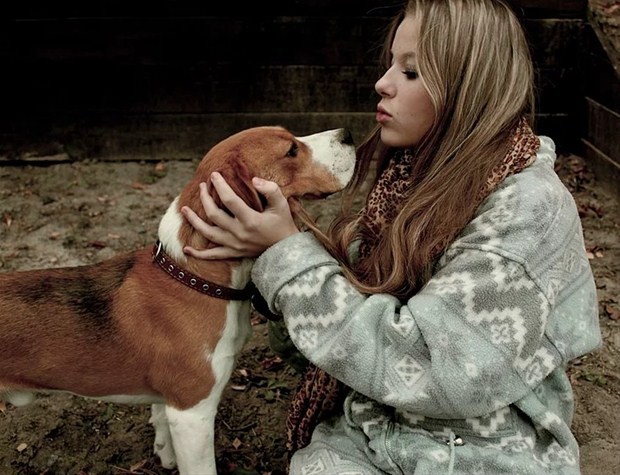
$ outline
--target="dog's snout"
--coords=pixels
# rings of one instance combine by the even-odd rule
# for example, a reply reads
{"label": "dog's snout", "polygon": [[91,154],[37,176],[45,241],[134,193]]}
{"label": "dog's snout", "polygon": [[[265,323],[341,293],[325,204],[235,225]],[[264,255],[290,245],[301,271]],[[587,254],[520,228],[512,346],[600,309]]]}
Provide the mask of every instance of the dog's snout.
{"label": "dog's snout", "polygon": [[326,191],[333,192],[339,191],[346,186],[352,177],[355,168],[356,154],[352,134],[347,128],[339,128],[317,133],[306,137],[300,137],[299,140],[306,144],[311,152],[313,161],[325,167],[333,176],[339,184],[337,188],[327,190],[321,187],[321,193]]}
{"label": "dog's snout", "polygon": [[340,142],[343,144],[348,145],[354,145],[354,142],[352,134],[349,129],[342,129],[341,134]]}

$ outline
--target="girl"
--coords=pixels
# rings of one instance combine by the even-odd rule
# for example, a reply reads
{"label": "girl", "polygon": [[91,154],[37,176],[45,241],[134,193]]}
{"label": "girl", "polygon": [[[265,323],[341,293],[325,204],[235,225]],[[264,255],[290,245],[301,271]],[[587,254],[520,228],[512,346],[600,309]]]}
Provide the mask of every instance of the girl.
{"label": "girl", "polygon": [[221,246],[207,250],[185,249],[188,254],[207,259],[247,256],[257,258],[251,277],[273,314],[282,315],[292,342],[310,363],[294,400],[288,426],[292,474],[579,474],[579,446],[570,430],[574,397],[564,368],[570,360],[596,348],[600,343],[595,285],[584,247],[579,217],[572,197],[554,173],[554,144],[550,138],[535,136],[527,122],[533,113],[532,65],[527,44],[517,18],[503,0],[410,0],[387,37],[387,70],[374,86],[380,97],[377,110],[378,130],[360,147],[355,186],[364,182],[371,157],[378,157],[377,175],[362,212],[344,214],[327,231],[299,232],[288,204],[274,183],[255,178],[254,187],[267,198],[268,208],[260,214],[245,206],[218,174],[212,177],[213,185],[232,216],[217,207],[201,184],[201,195],[209,225],[188,209],[182,210],[189,221],[208,239]]}

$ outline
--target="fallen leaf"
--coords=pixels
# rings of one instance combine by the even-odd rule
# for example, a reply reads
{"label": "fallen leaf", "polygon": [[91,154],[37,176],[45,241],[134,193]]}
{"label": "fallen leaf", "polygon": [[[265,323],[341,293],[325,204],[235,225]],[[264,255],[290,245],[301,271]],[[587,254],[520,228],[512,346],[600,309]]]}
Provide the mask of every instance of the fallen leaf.
{"label": "fallen leaf", "polygon": [[232,442],[232,446],[236,449],[240,449],[239,448],[242,444],[242,443],[239,438],[234,438],[236,439]]}
{"label": "fallen leaf", "polygon": [[112,233],[108,233],[107,237],[111,239],[120,239],[121,236],[118,234]]}
{"label": "fallen leaf", "polygon": [[155,165],[155,171],[160,172],[165,171],[166,169],[166,165],[164,162],[160,162]]}
{"label": "fallen leaf", "polygon": [[25,443],[22,443],[18,445],[16,449],[18,452],[22,452],[29,446]]}
{"label": "fallen leaf", "polygon": [[283,361],[280,357],[276,356],[272,356],[274,357],[269,357],[262,360],[261,362],[261,366],[266,370],[273,370],[277,369],[282,366],[283,366]]}
{"label": "fallen leaf", "polygon": [[252,316],[251,321],[251,326],[254,326],[265,323],[266,319],[261,315],[260,314],[256,314]]}
{"label": "fallen leaf", "polygon": [[98,249],[102,249],[107,247],[107,245],[105,242],[97,240],[89,242],[90,246]]}
{"label": "fallen leaf", "polygon": [[135,463],[136,464],[130,466],[130,472],[134,472],[142,468],[143,468],[147,461],[148,460],[142,460],[142,461]]}
{"label": "fallen leaf", "polygon": [[243,391],[248,387],[245,385],[231,385],[231,389],[237,391]]}
{"label": "fallen leaf", "polygon": [[620,320],[620,309],[616,308],[616,307],[609,304],[605,306],[605,309],[609,317],[613,320]]}
{"label": "fallen leaf", "polygon": [[578,206],[578,210],[580,217],[586,217],[591,216],[601,218],[605,216],[605,212],[599,204],[593,203],[580,203]]}
{"label": "fallen leaf", "polygon": [[1,413],[5,413],[6,411],[6,404],[5,402],[0,400],[0,411]]}
{"label": "fallen leaf", "polygon": [[139,190],[143,190],[148,186],[144,184],[139,182],[135,182],[132,184],[132,188]]}
{"label": "fallen leaf", "polygon": [[59,237],[61,233],[59,232],[52,232],[49,237],[50,240],[55,240]]}
{"label": "fallen leaf", "polygon": [[8,228],[10,228],[12,223],[12,218],[10,214],[6,212],[3,215],[3,221],[7,227]]}
{"label": "fallen leaf", "polygon": [[598,246],[594,246],[592,249],[588,249],[586,253],[588,259],[593,260],[591,259],[597,258],[601,258],[605,256]]}

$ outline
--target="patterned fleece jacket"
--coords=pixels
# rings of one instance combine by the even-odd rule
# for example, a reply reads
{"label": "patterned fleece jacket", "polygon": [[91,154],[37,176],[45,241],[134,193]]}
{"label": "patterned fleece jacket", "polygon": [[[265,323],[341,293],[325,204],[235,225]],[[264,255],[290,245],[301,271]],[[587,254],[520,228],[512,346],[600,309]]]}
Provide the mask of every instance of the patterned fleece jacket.
{"label": "patterned fleece jacket", "polygon": [[305,357],[352,388],[344,407],[345,420],[365,433],[370,447],[378,440],[385,451],[381,467],[389,473],[418,474],[457,473],[579,474],[579,450],[570,428],[574,408],[572,390],[565,369],[567,362],[600,346],[596,288],[584,247],[581,225],[573,198],[554,172],[555,146],[550,138],[542,137],[536,162],[519,174],[508,177],[480,206],[476,215],[440,259],[432,278],[419,293],[404,303],[387,294],[363,295],[344,278],[339,266],[310,233],[300,233],[273,245],[256,261],[252,278],[273,312],[283,315],[291,339]]}

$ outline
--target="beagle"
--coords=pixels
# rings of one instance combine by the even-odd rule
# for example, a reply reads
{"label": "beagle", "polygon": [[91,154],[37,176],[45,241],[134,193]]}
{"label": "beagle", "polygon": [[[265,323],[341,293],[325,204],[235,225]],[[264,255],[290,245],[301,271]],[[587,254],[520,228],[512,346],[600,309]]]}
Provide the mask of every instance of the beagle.
{"label": "beagle", "polygon": [[206,220],[199,198],[199,182],[208,182],[211,172],[219,171],[235,191],[254,209],[263,210],[264,203],[251,184],[251,177],[258,176],[278,183],[285,197],[324,196],[342,190],[352,177],[355,164],[355,150],[350,134],[343,128],[298,138],[282,127],[256,127],[235,134],[215,145],[200,162],[193,177],[169,207],[159,225],[158,240],[154,246],[118,256],[94,265],[7,273],[0,273],[0,399],[19,406],[32,402],[36,393],[60,391],[111,402],[152,404],[151,422],[155,429],[154,450],[165,468],[178,467],[181,474],[216,475],[214,440],[214,418],[223,390],[232,373],[236,358],[250,335],[251,259],[204,261],[186,256],[182,250],[187,244],[200,249],[212,246],[180,214],[181,206],[189,206]]}

